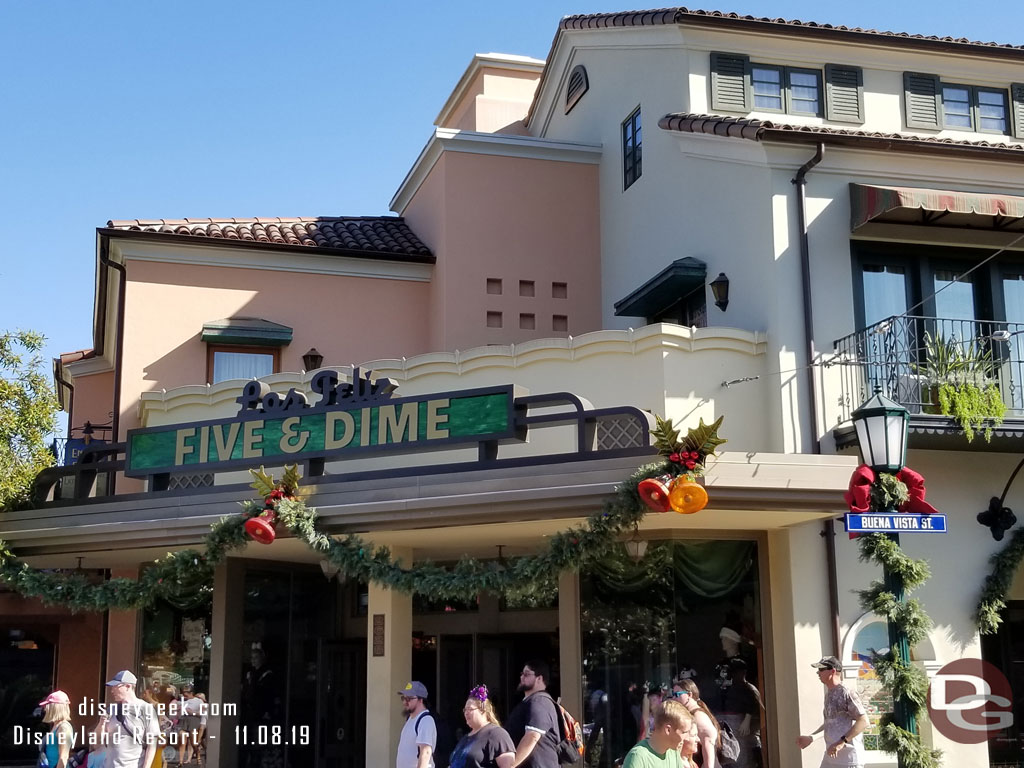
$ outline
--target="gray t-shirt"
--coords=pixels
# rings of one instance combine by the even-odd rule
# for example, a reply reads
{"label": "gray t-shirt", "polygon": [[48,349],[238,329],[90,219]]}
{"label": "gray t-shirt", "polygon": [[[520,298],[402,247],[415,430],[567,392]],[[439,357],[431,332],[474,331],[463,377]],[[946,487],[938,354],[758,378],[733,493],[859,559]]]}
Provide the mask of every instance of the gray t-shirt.
{"label": "gray t-shirt", "polygon": [[[826,692],[824,708],[824,732],[826,747],[841,740],[858,718],[867,713],[857,694],[841,684]],[[821,766],[855,766],[862,765],[864,761],[863,737],[859,734],[852,739],[852,744],[844,746],[833,759],[825,755]]]}
{"label": "gray t-shirt", "polygon": [[117,705],[117,715],[111,717],[108,721],[106,729],[109,736],[104,768],[139,768],[140,760],[148,744],[157,742],[160,736],[158,717],[153,706],[138,698],[136,701]]}

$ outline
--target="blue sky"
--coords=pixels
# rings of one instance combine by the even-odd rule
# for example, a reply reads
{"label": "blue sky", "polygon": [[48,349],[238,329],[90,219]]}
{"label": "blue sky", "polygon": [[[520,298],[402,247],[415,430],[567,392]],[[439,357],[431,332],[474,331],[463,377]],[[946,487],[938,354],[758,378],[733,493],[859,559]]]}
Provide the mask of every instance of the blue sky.
{"label": "blue sky", "polygon": [[[545,57],[561,15],[624,10],[634,2],[358,2],[233,2],[178,0],[160,3],[75,0],[0,0],[0,206],[5,220],[0,265],[6,300],[0,307],[0,329],[32,328],[48,335],[47,357],[90,346],[96,229],[109,219],[225,216],[386,215],[388,202],[428,137],[434,117],[474,53],[491,51]],[[799,0],[751,1],[701,7],[765,16],[1024,44],[1024,11],[1009,3],[977,14],[949,1],[827,3]]]}

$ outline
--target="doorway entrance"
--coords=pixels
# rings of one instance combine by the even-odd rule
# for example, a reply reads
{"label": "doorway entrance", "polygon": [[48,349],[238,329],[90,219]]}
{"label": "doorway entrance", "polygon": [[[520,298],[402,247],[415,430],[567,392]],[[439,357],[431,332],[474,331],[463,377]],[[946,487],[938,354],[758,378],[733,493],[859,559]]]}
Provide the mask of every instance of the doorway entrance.
{"label": "doorway entrance", "polygon": [[318,661],[316,739],[316,764],[318,768],[361,768],[365,765],[366,721],[367,650],[365,638],[345,641],[325,641],[321,643]]}
{"label": "doorway entrance", "polygon": [[[413,640],[412,663],[413,679],[423,682],[430,692],[429,706],[437,717],[440,743],[442,729],[448,729],[443,741],[450,741],[452,746],[468,731],[462,712],[469,691],[476,685],[485,683],[500,720],[504,721],[523,696],[516,689],[523,664],[532,659],[541,659],[549,663],[552,669],[552,695],[558,697],[558,665],[559,653],[557,632],[540,632],[491,634],[469,633],[426,635],[415,632]],[[437,768],[445,768],[448,764],[448,754],[439,754],[434,757]]]}

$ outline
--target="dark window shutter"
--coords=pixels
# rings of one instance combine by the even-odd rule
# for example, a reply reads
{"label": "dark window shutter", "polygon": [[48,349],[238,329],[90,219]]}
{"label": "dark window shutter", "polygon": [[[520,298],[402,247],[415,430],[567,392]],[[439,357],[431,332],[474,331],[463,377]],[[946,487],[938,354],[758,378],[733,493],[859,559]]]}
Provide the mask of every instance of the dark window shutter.
{"label": "dark window shutter", "polygon": [[864,123],[863,108],[863,81],[862,70],[858,67],[829,64],[825,65],[826,92],[826,116],[828,120],[841,122]]}
{"label": "dark window shutter", "polygon": [[589,88],[589,83],[586,68],[582,65],[577,65],[570,74],[566,90],[566,98],[565,113],[568,114]]}
{"label": "dark window shutter", "polygon": [[749,111],[748,99],[750,75],[749,60],[746,56],[735,54],[711,52],[711,104],[713,111],[744,112]]}
{"label": "dark window shutter", "polygon": [[941,127],[941,92],[939,78],[934,75],[911,72],[904,72],[906,123],[908,128],[916,128],[937,129]]}
{"label": "dark window shutter", "polygon": [[1017,138],[1024,138],[1024,84],[1015,83],[1010,86],[1011,103],[1012,125],[1013,126],[1012,135]]}

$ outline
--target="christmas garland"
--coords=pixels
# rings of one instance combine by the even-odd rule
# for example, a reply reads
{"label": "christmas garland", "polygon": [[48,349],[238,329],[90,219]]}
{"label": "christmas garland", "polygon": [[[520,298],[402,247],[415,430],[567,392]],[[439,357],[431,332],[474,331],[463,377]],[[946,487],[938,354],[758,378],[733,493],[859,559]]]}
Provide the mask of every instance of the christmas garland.
{"label": "christmas garland", "polygon": [[577,569],[608,552],[625,532],[635,527],[647,510],[636,492],[638,483],[650,477],[678,473],[679,467],[669,461],[645,465],[619,486],[613,498],[583,524],[553,535],[545,552],[504,562],[480,561],[466,556],[451,568],[425,561],[406,568],[393,562],[388,547],[375,547],[357,535],[334,537],[321,530],[316,512],[299,497],[293,468],[279,484],[262,472],[254,472],[256,489],[265,499],[243,503],[243,515],[226,517],[214,524],[205,539],[203,552],[191,549],[170,553],[142,571],[138,579],[116,578],[95,584],[83,573],[34,569],[15,557],[5,543],[0,540],[0,579],[23,595],[78,611],[128,610],[149,607],[157,598],[173,596],[193,585],[212,581],[214,567],[232,550],[243,548],[251,540],[245,524],[272,513],[277,522],[340,569],[346,576],[408,593],[420,593],[443,599],[473,598],[481,589],[526,598],[548,590],[561,571]]}
{"label": "christmas garland", "polygon": [[[924,640],[933,624],[917,599],[899,600],[882,581],[874,581],[869,589],[858,592],[862,608],[873,612],[904,632],[911,647]],[[925,672],[900,656],[895,648],[884,654],[873,653],[872,663],[881,682],[892,693],[894,701],[902,701],[915,718],[920,720],[926,710],[929,681]],[[881,533],[873,533],[859,538],[860,559],[865,562],[874,562],[902,579],[906,593],[912,591],[931,577],[927,561],[910,559],[897,543]],[[912,733],[896,724],[891,714],[883,715],[878,742],[880,750],[899,755],[902,768],[938,768],[942,751],[931,749],[923,743],[919,734]],[[907,498],[907,490],[896,476],[881,474],[871,494],[871,505],[886,504],[872,511],[882,512],[893,509],[892,503]]]}
{"label": "christmas garland", "polygon": [[169,599],[199,587],[209,589],[215,568],[231,550],[243,548],[251,539],[270,544],[280,524],[348,577],[407,593],[417,593],[440,599],[473,599],[481,591],[492,591],[527,603],[549,597],[562,571],[579,569],[605,555],[628,529],[635,529],[649,508],[637,489],[640,482],[658,477],[681,478],[690,483],[704,471],[704,462],[724,441],[717,433],[723,419],[690,430],[683,438],[670,422],[658,418],[653,437],[664,460],[643,466],[616,488],[616,494],[582,524],[551,536],[546,552],[505,561],[481,561],[465,556],[451,568],[426,561],[406,567],[392,561],[388,547],[375,547],[357,535],[333,537],[321,529],[316,512],[301,499],[297,467],[288,467],[279,483],[261,469],[250,471],[255,479],[251,486],[263,500],[243,502],[243,514],[220,519],[204,539],[204,551],[186,550],[170,553],[142,571],[138,579],[117,578],[94,584],[85,573],[37,570],[18,560],[0,539],[0,579],[23,595],[78,611],[129,610],[147,607],[159,598]]}
{"label": "christmas garland", "polygon": [[982,589],[982,593],[975,611],[975,622],[980,634],[992,634],[997,631],[1003,619],[1002,613],[1006,606],[1005,600],[1014,579],[1018,566],[1024,558],[1024,528],[1017,528],[1004,548],[992,556],[991,561],[993,570],[985,579]]}

